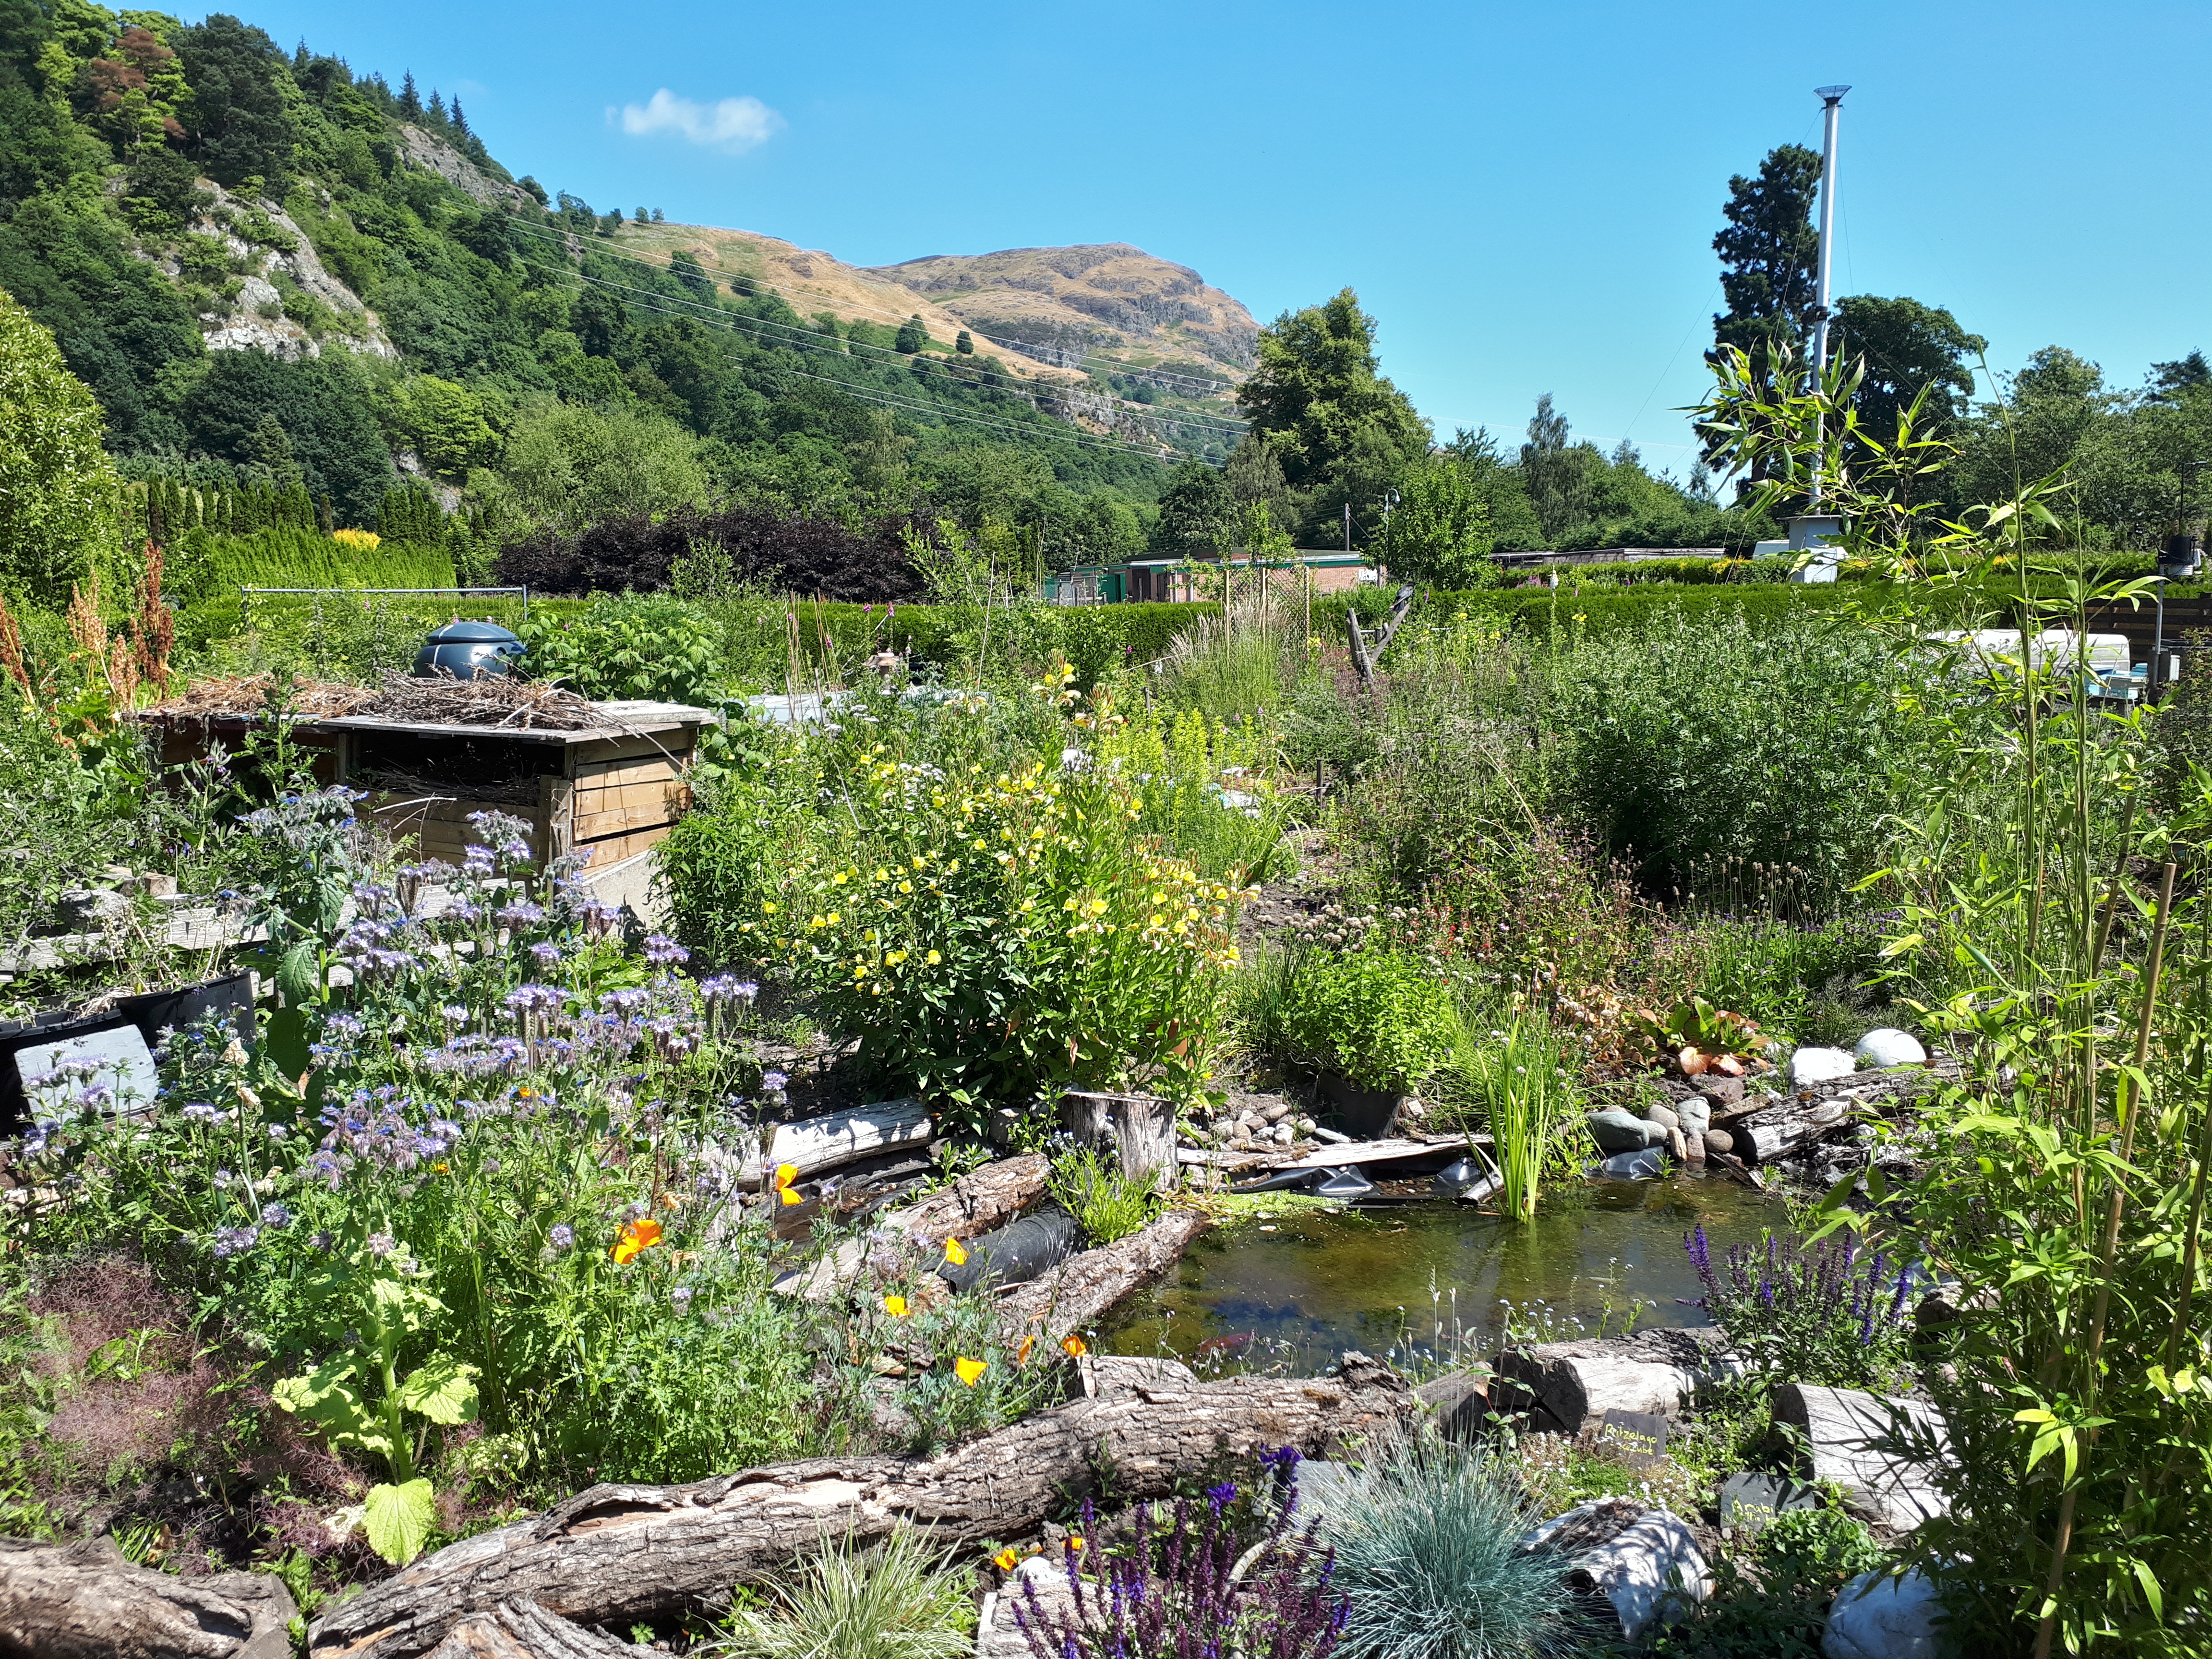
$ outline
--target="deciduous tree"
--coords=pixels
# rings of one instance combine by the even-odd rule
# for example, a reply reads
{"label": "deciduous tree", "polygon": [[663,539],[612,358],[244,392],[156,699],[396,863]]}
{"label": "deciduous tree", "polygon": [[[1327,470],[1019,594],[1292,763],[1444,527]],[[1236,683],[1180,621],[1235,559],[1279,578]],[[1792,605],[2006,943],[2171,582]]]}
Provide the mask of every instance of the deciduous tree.
{"label": "deciduous tree", "polygon": [[12,599],[55,605],[67,600],[70,584],[89,573],[103,544],[119,541],[116,474],[101,445],[103,413],[89,390],[68,370],[51,334],[9,295],[0,290],[0,585]]}

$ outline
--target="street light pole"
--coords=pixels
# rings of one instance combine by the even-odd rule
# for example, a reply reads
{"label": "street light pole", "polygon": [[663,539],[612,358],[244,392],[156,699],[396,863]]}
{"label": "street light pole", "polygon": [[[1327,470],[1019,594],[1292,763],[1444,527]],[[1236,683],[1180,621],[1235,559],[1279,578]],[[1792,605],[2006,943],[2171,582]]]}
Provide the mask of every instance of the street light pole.
{"label": "street light pole", "polygon": [[[1838,140],[1841,100],[1851,88],[1836,84],[1814,89],[1823,101],[1824,143],[1816,265],[1816,316],[1812,365],[1814,387],[1820,386],[1827,360],[1837,175]],[[1818,512],[1821,495],[1821,478],[1817,454],[1809,487],[1808,510]]]}

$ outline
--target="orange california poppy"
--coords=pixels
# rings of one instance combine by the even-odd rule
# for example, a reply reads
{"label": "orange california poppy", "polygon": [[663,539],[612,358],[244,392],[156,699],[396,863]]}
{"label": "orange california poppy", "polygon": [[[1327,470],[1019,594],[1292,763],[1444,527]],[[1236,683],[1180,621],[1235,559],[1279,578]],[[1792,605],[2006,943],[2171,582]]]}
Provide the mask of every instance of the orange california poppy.
{"label": "orange california poppy", "polygon": [[796,1164],[786,1163],[778,1164],[775,1172],[775,1184],[779,1188],[787,1188],[793,1186],[798,1178],[799,1172]]}
{"label": "orange california poppy", "polygon": [[1071,1334],[1062,1340],[1060,1346],[1072,1357],[1080,1358],[1088,1352],[1087,1344],[1079,1335]]}
{"label": "orange california poppy", "polygon": [[964,1264],[968,1259],[968,1253],[956,1238],[947,1237],[945,1245],[945,1260],[954,1267]]}
{"label": "orange california poppy", "polygon": [[1079,1553],[1085,1548],[1085,1540],[1081,1535],[1070,1535],[1067,1540],[1067,1548],[1072,1553]]}
{"label": "orange california poppy", "polygon": [[993,1562],[1003,1571],[1011,1571],[1016,1565],[1019,1558],[1017,1550],[1010,1546],[992,1557]]}
{"label": "orange california poppy", "polygon": [[908,1315],[909,1310],[905,1297],[896,1295],[888,1295],[883,1298],[883,1304],[887,1313],[895,1317],[903,1317]]}
{"label": "orange california poppy", "polygon": [[963,1384],[971,1388],[975,1386],[988,1368],[988,1362],[964,1357],[957,1357],[954,1368],[956,1374]]}
{"label": "orange california poppy", "polygon": [[1018,1346],[1015,1358],[1017,1366],[1024,1364],[1035,1344],[1036,1339],[1034,1334],[1024,1336]]}
{"label": "orange california poppy", "polygon": [[659,1222],[647,1218],[623,1224],[611,1253],[613,1259],[617,1264],[625,1264],[635,1258],[641,1251],[656,1244],[662,1239],[663,1229]]}

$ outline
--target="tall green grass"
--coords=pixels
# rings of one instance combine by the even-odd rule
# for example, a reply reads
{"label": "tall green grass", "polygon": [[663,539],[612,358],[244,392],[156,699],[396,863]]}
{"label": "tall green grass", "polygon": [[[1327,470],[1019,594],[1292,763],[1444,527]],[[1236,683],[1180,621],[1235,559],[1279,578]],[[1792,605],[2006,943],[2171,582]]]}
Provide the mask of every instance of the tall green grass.
{"label": "tall green grass", "polygon": [[447,554],[410,544],[386,543],[372,550],[349,546],[324,533],[281,526],[239,536],[195,531],[183,538],[165,570],[166,584],[174,592],[194,599],[219,600],[227,593],[234,605],[240,586],[343,588],[455,586],[458,581],[453,560]]}
{"label": "tall green grass", "polygon": [[1533,1221],[1547,1164],[1554,1161],[1561,1133],[1574,1117],[1579,1097],[1562,1048],[1548,1023],[1537,1014],[1516,1012],[1498,1029],[1484,1030],[1476,1021],[1461,1020],[1455,1040],[1454,1072],[1487,1125],[1501,1185],[1502,1212],[1517,1222]]}
{"label": "tall green grass", "polygon": [[848,1539],[830,1542],[781,1583],[768,1607],[742,1609],[732,1616],[726,1639],[693,1650],[739,1656],[741,1659],[958,1659],[970,1651],[975,1616],[965,1576],[945,1571],[932,1559],[917,1528],[901,1525],[881,1546],[863,1550]]}

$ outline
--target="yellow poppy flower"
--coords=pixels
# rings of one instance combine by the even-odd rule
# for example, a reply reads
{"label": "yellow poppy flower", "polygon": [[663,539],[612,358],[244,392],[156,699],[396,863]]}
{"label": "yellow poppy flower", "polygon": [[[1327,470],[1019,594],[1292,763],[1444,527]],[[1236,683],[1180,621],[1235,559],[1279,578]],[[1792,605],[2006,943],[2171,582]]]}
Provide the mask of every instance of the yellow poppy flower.
{"label": "yellow poppy flower", "polygon": [[1062,1340],[1060,1346],[1072,1357],[1080,1358],[1088,1352],[1087,1344],[1079,1335],[1071,1334]]}
{"label": "yellow poppy flower", "polygon": [[968,1254],[957,1238],[948,1237],[945,1243],[945,1260],[951,1265],[957,1266],[964,1264],[968,1259]]}
{"label": "yellow poppy flower", "polygon": [[988,1362],[963,1356],[956,1358],[954,1370],[960,1381],[968,1387],[975,1388],[988,1368]]}
{"label": "yellow poppy flower", "polygon": [[659,1222],[647,1218],[624,1224],[611,1250],[612,1259],[618,1264],[626,1264],[635,1258],[641,1251],[658,1243],[662,1237],[663,1229]]}
{"label": "yellow poppy flower", "polygon": [[1020,1559],[1015,1547],[1008,1547],[991,1558],[994,1563],[1004,1571],[1012,1571]]}
{"label": "yellow poppy flower", "polygon": [[883,1298],[883,1304],[887,1313],[895,1317],[903,1317],[908,1315],[908,1308],[904,1297],[896,1295],[889,1295]]}
{"label": "yellow poppy flower", "polygon": [[795,1164],[788,1163],[778,1164],[775,1171],[775,1184],[780,1188],[793,1186],[799,1176],[799,1171]]}
{"label": "yellow poppy flower", "polygon": [[1015,1358],[1017,1366],[1024,1364],[1034,1346],[1036,1340],[1034,1334],[1025,1336],[1018,1346]]}
{"label": "yellow poppy flower", "polygon": [[1066,1545],[1070,1553],[1081,1553],[1085,1547],[1085,1540],[1081,1535],[1070,1535]]}

